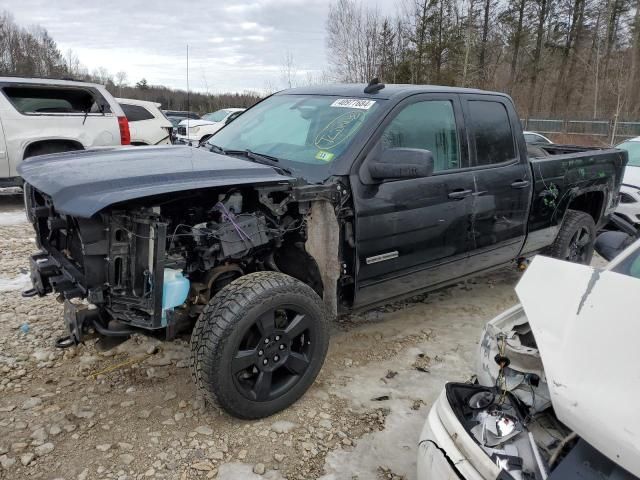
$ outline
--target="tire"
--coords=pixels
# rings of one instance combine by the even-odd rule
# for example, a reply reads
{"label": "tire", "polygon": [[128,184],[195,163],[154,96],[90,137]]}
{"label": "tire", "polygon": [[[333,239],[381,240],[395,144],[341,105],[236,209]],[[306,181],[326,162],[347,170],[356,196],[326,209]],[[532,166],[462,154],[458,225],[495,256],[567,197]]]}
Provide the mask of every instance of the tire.
{"label": "tire", "polygon": [[557,237],[549,249],[548,253],[551,257],[569,261],[573,263],[590,264],[593,255],[596,236],[596,227],[593,218],[588,214],[584,212],[573,210],[568,210],[566,214]]}
{"label": "tire", "polygon": [[320,298],[311,288],[298,280],[279,272],[257,272],[240,277],[223,288],[207,305],[198,319],[192,333],[190,367],[195,383],[209,401],[216,403],[232,416],[245,419],[255,419],[269,416],[288,407],[301,397],[317,377],[326,356],[329,338],[328,316]]}

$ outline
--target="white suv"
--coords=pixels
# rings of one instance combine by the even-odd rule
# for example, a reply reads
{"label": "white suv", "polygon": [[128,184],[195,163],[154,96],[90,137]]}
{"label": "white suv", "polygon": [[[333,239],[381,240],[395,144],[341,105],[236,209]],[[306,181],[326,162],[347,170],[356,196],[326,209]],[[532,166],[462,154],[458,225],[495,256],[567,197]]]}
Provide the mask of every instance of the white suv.
{"label": "white suv", "polygon": [[37,155],[102,146],[130,145],[129,123],[120,106],[104,86],[90,83],[47,79],[0,77],[0,187],[20,185],[21,181],[16,169],[21,160]]}
{"label": "white suv", "polygon": [[242,113],[246,109],[242,108],[225,108],[212,113],[205,114],[201,119],[186,119],[180,122],[176,138],[176,143],[187,144],[187,145],[196,146],[205,141],[215,133]]}
{"label": "white suv", "polygon": [[130,99],[116,98],[129,122],[132,145],[150,145],[171,144],[170,136],[173,125],[159,108],[162,104],[149,101]]}

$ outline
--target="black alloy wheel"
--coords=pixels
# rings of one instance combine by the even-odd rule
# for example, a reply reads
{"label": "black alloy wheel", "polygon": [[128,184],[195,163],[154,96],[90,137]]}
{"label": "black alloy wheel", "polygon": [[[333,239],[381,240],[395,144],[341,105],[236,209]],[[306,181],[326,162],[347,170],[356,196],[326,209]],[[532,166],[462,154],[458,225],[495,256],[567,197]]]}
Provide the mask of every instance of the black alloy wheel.
{"label": "black alloy wheel", "polygon": [[240,418],[260,418],[271,415],[291,405],[310,387],[320,370],[327,352],[329,336],[328,317],[322,301],[314,290],[300,281],[283,273],[270,271],[247,274],[231,282],[213,297],[199,318],[192,334],[191,347],[191,371],[196,384],[209,400],[218,404],[229,413]]}

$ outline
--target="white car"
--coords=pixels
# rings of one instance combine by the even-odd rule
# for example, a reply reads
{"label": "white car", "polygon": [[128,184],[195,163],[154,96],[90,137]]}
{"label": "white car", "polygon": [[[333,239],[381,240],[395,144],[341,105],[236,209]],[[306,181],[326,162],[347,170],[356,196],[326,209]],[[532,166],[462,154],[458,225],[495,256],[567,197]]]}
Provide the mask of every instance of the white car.
{"label": "white car", "polygon": [[197,146],[201,143],[205,141],[224,126],[233,120],[245,110],[244,108],[225,108],[212,113],[205,114],[201,119],[185,119],[179,123],[176,138],[176,142],[193,146]]}
{"label": "white car", "polygon": [[527,131],[523,131],[524,138],[527,144],[554,144],[551,140],[541,134],[535,132]]}
{"label": "white car", "polygon": [[32,78],[0,77],[0,187],[21,185],[21,180],[16,169],[21,161],[30,157],[43,154],[105,146],[126,145],[130,143],[129,123],[120,106],[103,85],[82,82]]}
{"label": "white car", "polygon": [[131,141],[131,145],[154,145],[171,144],[170,137],[173,126],[160,109],[161,104],[153,102],[140,100],[130,99],[116,98],[129,122]]}
{"label": "white car", "polygon": [[628,151],[628,161],[620,190],[620,202],[614,213],[639,229],[640,227],[640,136],[618,144],[616,148],[622,149]]}
{"label": "white car", "polygon": [[516,288],[521,304],[510,309],[488,323],[481,337],[476,365],[477,383],[449,383],[431,410],[420,436],[418,458],[418,480],[525,479],[637,479],[640,474],[640,418],[637,405],[640,392],[640,334],[635,293],[640,292],[640,240],[625,250],[603,270],[539,256],[534,259]]}

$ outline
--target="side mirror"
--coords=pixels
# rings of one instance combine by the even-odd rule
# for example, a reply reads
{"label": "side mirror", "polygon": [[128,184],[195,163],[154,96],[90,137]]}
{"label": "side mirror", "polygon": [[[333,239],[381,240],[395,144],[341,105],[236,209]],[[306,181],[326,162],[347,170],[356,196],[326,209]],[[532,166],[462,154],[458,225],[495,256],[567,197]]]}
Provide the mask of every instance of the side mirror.
{"label": "side mirror", "polygon": [[400,179],[406,179],[426,177],[431,176],[434,170],[434,163],[433,154],[428,150],[408,148],[391,148],[383,151],[380,157],[369,164],[368,168],[371,178],[375,180]]}

